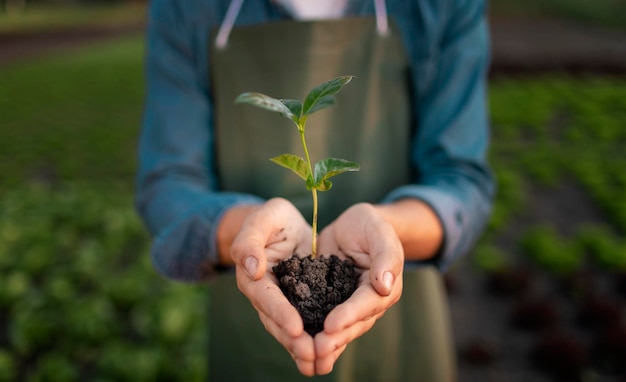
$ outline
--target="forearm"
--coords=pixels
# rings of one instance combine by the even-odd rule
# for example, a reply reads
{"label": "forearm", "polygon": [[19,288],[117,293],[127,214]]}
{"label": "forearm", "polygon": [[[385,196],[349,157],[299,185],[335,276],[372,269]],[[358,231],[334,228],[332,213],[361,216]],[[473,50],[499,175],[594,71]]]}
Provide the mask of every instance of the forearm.
{"label": "forearm", "polygon": [[158,271],[166,277],[178,280],[192,282],[200,281],[208,277],[213,266],[221,263],[218,253],[218,224],[228,212],[240,205],[260,204],[262,200],[254,196],[246,194],[221,192],[213,192],[190,178],[176,179],[174,175],[163,174],[159,177],[153,172],[148,172],[146,176],[141,176],[137,190],[136,202],[138,211],[153,237],[153,244],[151,250],[153,264]]}
{"label": "forearm", "polygon": [[390,223],[394,229],[403,246],[406,260],[413,261],[422,261],[431,259],[439,252],[443,242],[444,233],[442,224],[434,211],[427,204],[420,200],[416,199],[404,198],[391,203],[375,205],[386,221]]}

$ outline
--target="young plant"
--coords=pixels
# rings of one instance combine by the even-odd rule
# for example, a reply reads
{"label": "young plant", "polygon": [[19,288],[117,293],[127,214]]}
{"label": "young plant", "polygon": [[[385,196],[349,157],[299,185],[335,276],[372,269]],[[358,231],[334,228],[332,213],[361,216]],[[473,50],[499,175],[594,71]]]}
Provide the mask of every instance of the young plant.
{"label": "young plant", "polygon": [[254,92],[242,93],[235,99],[235,103],[247,103],[268,110],[276,112],[294,122],[298,130],[301,140],[305,158],[292,154],[287,153],[270,159],[274,163],[291,170],[306,182],[306,188],[311,191],[313,200],[312,235],[312,251],[311,256],[315,258],[317,250],[317,212],[318,206],[317,191],[329,191],[333,185],[328,179],[343,172],[359,171],[359,164],[355,162],[336,158],[324,158],[313,165],[309,155],[305,137],[306,123],[309,116],[315,112],[333,105],[336,103],[335,95],[347,84],[352,80],[353,76],[340,76],[323,83],[313,88],[306,97],[304,101],[289,99],[276,99],[260,93]]}

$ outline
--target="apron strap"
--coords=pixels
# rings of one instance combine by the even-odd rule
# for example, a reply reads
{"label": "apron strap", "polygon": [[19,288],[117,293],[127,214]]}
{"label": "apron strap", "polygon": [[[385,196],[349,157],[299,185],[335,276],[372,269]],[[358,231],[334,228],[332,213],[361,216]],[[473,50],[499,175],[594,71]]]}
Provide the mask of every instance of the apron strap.
{"label": "apron strap", "polygon": [[385,0],[375,0],[374,2],[376,18],[376,23],[378,34],[381,36],[386,36],[388,33],[388,24],[387,11],[386,7]]}
{"label": "apron strap", "polygon": [[229,5],[227,12],[223,21],[219,29],[216,39],[215,44],[218,49],[222,49],[226,47],[230,33],[233,27],[240,10],[244,0],[232,0]]}
{"label": "apron strap", "polygon": [[[243,0],[232,0],[230,3],[223,21],[220,26],[215,42],[216,48],[221,50],[227,46],[229,36],[243,3]],[[385,0],[374,0],[376,19],[376,23],[378,34],[385,37],[388,33],[388,18]]]}

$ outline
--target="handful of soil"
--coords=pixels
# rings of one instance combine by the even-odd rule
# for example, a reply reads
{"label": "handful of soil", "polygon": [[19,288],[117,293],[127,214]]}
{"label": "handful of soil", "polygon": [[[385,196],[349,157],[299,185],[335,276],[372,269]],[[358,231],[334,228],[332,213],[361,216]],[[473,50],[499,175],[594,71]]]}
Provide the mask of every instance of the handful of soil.
{"label": "handful of soil", "polygon": [[359,273],[352,262],[348,260],[342,260],[335,255],[314,257],[310,256],[301,258],[294,254],[291,258],[282,261],[272,268],[279,282],[279,286],[291,304],[297,309],[303,320],[304,330],[312,336],[323,330],[324,321],[329,312],[336,306],[347,300],[357,288],[358,284]]}

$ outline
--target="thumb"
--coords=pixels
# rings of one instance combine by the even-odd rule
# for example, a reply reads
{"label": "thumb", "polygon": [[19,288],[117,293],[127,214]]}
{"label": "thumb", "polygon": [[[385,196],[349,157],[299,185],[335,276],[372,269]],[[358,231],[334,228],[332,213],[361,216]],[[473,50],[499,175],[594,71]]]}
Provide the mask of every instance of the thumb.
{"label": "thumb", "polygon": [[236,265],[241,268],[248,277],[252,280],[257,280],[263,277],[265,273],[267,265],[267,261],[264,249],[264,245],[262,240],[258,240],[254,235],[247,234],[244,229],[237,237],[231,246],[231,257]]}
{"label": "thumb", "polygon": [[367,226],[366,233],[367,231],[366,240],[372,262],[370,269],[370,280],[375,290],[382,296],[389,296],[394,288],[398,278],[402,276],[402,270],[404,266],[404,250],[393,227],[381,218],[368,220],[371,224]]}
{"label": "thumb", "polygon": [[387,225],[381,227],[381,235],[368,235],[368,238],[372,263],[370,267],[370,280],[375,290],[382,296],[387,296],[391,294],[398,277],[402,276],[404,255],[402,246],[391,226]]}
{"label": "thumb", "polygon": [[[371,256],[372,262],[370,269],[370,280],[375,290],[382,296],[389,296],[394,288],[399,277],[401,277],[403,270],[403,257],[404,259],[403,249],[399,242],[394,246],[392,242],[377,248],[377,246],[373,245]],[[380,243],[384,240],[379,240],[378,243]]]}
{"label": "thumb", "polygon": [[245,257],[243,264],[243,268],[248,277],[253,280],[257,280],[261,278],[265,274],[266,266],[266,261],[265,256],[256,257],[252,255],[248,255],[250,256]]}
{"label": "thumb", "polygon": [[393,288],[394,283],[396,278],[393,273],[389,270],[378,271],[373,269],[370,273],[370,280],[376,292],[382,296],[389,296]]}

